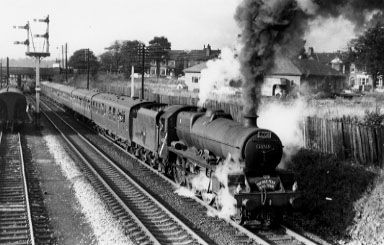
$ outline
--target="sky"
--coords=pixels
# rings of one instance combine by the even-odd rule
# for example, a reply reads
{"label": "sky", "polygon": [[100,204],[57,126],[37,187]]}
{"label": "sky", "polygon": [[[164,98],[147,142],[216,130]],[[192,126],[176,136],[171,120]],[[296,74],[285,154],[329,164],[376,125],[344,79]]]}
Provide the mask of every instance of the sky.
{"label": "sky", "polygon": [[[50,14],[50,45],[51,59],[59,58],[61,53],[61,45],[68,43],[68,52],[69,56],[75,51],[82,48],[90,48],[95,54],[100,55],[115,40],[139,40],[147,43],[155,36],[166,36],[171,43],[173,49],[202,49],[204,45],[210,44],[213,49],[221,49],[225,47],[234,47],[237,37],[241,32],[233,18],[237,6],[242,0],[111,0],[107,1],[89,0],[2,0],[0,4],[0,57],[24,58],[26,49],[23,45],[14,45],[13,41],[23,41],[27,38],[24,30],[13,29],[13,25],[20,26],[25,25],[27,21],[31,21],[33,34],[44,34],[46,26],[41,23],[32,22],[36,18],[43,18]],[[339,19],[327,21],[316,21],[306,37],[308,46],[313,46],[316,51],[336,51],[345,48],[348,41],[354,37],[353,26],[344,20]],[[37,48],[41,50],[42,42],[35,39]]]}

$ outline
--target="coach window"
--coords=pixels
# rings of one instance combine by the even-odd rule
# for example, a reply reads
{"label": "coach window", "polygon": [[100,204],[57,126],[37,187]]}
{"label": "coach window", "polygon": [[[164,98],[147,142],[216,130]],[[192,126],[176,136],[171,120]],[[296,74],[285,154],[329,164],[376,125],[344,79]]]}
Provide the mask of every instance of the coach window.
{"label": "coach window", "polygon": [[118,111],[118,118],[120,122],[124,123],[125,121],[125,116],[124,111]]}

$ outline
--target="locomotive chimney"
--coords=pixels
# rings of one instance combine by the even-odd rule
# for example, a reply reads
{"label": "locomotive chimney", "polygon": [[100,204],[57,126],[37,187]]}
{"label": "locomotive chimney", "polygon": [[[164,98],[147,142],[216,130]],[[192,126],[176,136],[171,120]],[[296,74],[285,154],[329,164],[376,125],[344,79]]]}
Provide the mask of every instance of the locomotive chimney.
{"label": "locomotive chimney", "polygon": [[248,114],[244,115],[244,126],[247,127],[257,127],[257,120],[258,116],[255,114]]}

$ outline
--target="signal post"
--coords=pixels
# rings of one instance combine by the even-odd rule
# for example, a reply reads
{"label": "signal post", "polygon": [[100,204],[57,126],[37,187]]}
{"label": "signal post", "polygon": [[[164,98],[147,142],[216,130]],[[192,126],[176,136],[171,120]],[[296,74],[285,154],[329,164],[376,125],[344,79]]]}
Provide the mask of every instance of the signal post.
{"label": "signal post", "polygon": [[[46,29],[46,33],[41,35],[37,34],[33,36],[30,36],[30,28],[29,21],[25,26],[17,27],[20,29],[25,29],[27,32],[27,40],[23,42],[15,42],[15,44],[22,44],[27,46],[27,50],[26,55],[31,57],[35,59],[36,75],[36,84],[35,88],[36,96],[36,106],[34,114],[35,114],[35,123],[38,128],[40,125],[40,90],[41,92],[40,83],[40,64],[42,59],[50,56],[49,49],[49,15],[44,19],[34,19],[35,22],[43,22],[47,25]],[[40,52],[36,50],[34,45],[33,46],[33,51],[30,51],[30,37],[33,45],[34,43],[33,37],[42,38],[44,39],[44,44],[42,49]]]}

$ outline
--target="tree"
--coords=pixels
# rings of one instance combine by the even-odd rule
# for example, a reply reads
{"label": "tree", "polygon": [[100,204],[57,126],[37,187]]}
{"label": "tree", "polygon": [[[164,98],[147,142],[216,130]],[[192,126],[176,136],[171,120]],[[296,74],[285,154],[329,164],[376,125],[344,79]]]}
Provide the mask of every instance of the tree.
{"label": "tree", "polygon": [[379,75],[384,75],[384,22],[382,16],[376,15],[372,20],[370,27],[361,35],[356,39],[352,40],[349,44],[350,48],[349,57],[356,65],[364,70],[373,77],[373,89],[377,88],[376,87],[376,81]]}
{"label": "tree", "polygon": [[89,65],[91,74],[94,75],[97,73],[99,67],[99,63],[96,56],[94,54],[91,50],[87,49],[81,49],[76,51],[75,51],[73,55],[70,58],[68,62],[69,66],[75,69],[77,69],[79,73],[86,73],[87,71],[87,55],[89,55]]}
{"label": "tree", "polygon": [[105,48],[107,51],[100,56],[103,69],[108,68],[105,70],[108,70],[112,72],[119,72],[121,67],[123,58],[122,55],[121,51],[123,43],[120,41],[116,41],[110,46]]}
{"label": "tree", "polygon": [[144,44],[140,41],[136,40],[126,40],[128,41],[124,41],[121,48],[121,52],[123,68],[124,73],[128,76],[130,75],[132,65],[135,66],[135,70],[138,71],[141,69],[141,50]]}
{"label": "tree", "polygon": [[115,64],[114,61],[115,61],[113,55],[110,51],[108,51],[100,55],[100,69],[104,71],[115,72],[117,72],[117,70],[116,66],[113,65]]}
{"label": "tree", "polygon": [[167,60],[169,56],[169,52],[171,48],[171,44],[166,37],[162,36],[160,37],[156,37],[156,36],[151,40],[149,41],[149,45],[147,49],[149,59],[154,60],[156,63],[157,68],[156,71],[158,77],[160,74],[160,62],[164,60]]}
{"label": "tree", "polygon": [[163,36],[159,37],[155,36],[152,40],[149,41],[149,45],[153,45],[156,44],[160,45],[161,48],[165,50],[170,50],[171,48],[171,44],[166,37]]}

